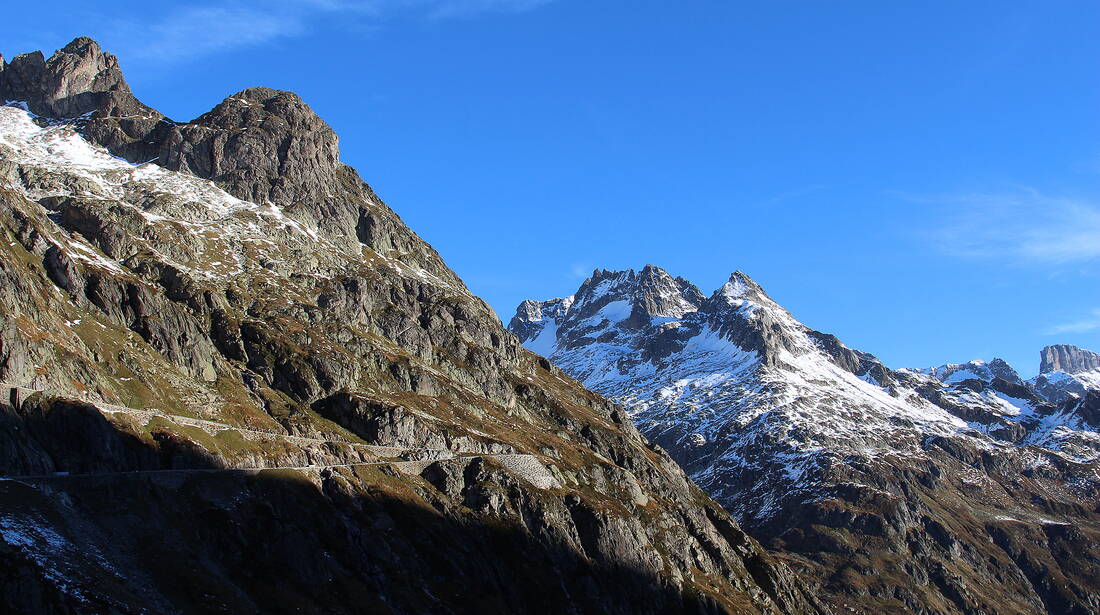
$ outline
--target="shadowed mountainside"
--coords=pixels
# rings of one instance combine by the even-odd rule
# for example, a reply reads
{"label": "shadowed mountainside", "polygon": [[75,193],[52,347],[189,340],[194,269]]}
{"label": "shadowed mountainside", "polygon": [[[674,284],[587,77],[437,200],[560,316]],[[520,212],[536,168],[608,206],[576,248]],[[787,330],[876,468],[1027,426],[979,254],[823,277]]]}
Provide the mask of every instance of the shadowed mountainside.
{"label": "shadowed mountainside", "polygon": [[[262,88],[245,89],[189,123],[171,121],[134,99],[113,57],[82,37],[47,59],[40,54],[17,56],[0,74],[0,141],[0,381],[87,399],[80,403],[39,395],[9,401],[0,457],[17,474],[160,469],[177,465],[297,469],[80,476],[1,481],[4,598],[12,609],[49,613],[147,612],[364,612],[815,613],[823,609],[792,573],[751,539],[660,450],[642,438],[621,410],[522,348],[489,308],[338,157],[335,135],[296,95]],[[460,451],[465,454],[402,472],[399,465],[368,465],[367,445]],[[530,466],[521,470],[493,460],[498,453],[525,454]],[[105,402],[149,413],[112,412]]]}

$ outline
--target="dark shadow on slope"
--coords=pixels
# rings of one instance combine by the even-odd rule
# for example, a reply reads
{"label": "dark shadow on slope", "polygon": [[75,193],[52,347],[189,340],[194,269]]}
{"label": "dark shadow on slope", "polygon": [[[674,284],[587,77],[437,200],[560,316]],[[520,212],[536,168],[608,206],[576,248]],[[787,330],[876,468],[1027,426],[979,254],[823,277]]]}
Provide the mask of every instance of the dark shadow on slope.
{"label": "dark shadow on slope", "polygon": [[94,405],[80,400],[55,398],[34,393],[20,403],[17,411],[11,404],[0,404],[0,476],[15,476],[63,473],[75,474],[170,469],[214,469],[223,467],[219,460],[201,447],[165,428],[152,427],[148,433],[153,445],[130,433],[119,431]]}
{"label": "dark shadow on slope", "polygon": [[[319,486],[296,471],[147,473],[91,476],[64,476],[0,482],[0,611],[16,613],[456,613],[716,613],[722,611],[711,598],[685,594],[647,573],[607,562],[595,562],[547,530],[554,519],[525,519],[523,525],[475,509],[387,466],[323,471]],[[186,467],[217,469],[217,460],[173,441],[167,432],[152,443],[120,431],[85,403],[30,398],[18,410],[1,406],[0,456],[5,474],[108,472]],[[540,497],[535,493],[510,494],[509,499]]]}

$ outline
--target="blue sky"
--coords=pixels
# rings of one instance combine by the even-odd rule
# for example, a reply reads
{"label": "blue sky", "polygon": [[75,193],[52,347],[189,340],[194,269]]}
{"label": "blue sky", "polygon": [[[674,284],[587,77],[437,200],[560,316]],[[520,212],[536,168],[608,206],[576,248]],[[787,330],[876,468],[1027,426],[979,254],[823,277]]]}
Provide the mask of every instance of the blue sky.
{"label": "blue sky", "polygon": [[691,0],[283,0],[222,3],[199,1],[181,4],[118,1],[104,7],[60,0],[47,14],[27,2],[7,7],[0,29],[0,50],[6,57],[36,48],[50,52],[77,35],[89,34],[118,56],[137,96],[177,120],[189,120],[245,86],[263,85],[296,91],[340,133],[342,155],[507,321],[519,300],[571,294],[592,268],[638,268],[651,262],[692,280],[709,294],[736,268],[748,272],[802,321],[901,367],[1002,356],[1030,376],[1046,343],[1071,343],[1100,350],[1100,4],[1090,1],[735,2]]}

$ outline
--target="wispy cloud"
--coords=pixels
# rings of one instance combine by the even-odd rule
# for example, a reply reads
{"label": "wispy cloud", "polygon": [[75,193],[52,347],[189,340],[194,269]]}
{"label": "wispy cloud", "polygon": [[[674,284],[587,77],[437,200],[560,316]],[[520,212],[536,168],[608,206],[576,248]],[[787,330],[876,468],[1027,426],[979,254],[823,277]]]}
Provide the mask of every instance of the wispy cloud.
{"label": "wispy cloud", "polygon": [[363,22],[380,23],[387,19],[404,16],[431,20],[465,18],[490,13],[513,13],[531,10],[554,0],[241,0],[236,2],[197,4],[154,15],[147,19],[124,19],[108,24],[107,28],[126,49],[116,49],[130,57],[154,58],[159,61],[191,59],[227,50],[254,46],[280,39],[304,35],[319,21],[334,17],[346,18],[349,25],[362,26]]}
{"label": "wispy cloud", "polygon": [[553,0],[438,0],[434,1],[428,0],[425,4],[431,5],[430,17],[441,18],[466,17],[482,13],[513,13],[527,11],[549,3]]}
{"label": "wispy cloud", "polygon": [[1071,333],[1082,333],[1096,330],[1100,330],[1100,308],[1092,311],[1091,316],[1083,319],[1054,326],[1046,330],[1045,333],[1052,335]]}
{"label": "wispy cloud", "polygon": [[894,194],[915,203],[926,204],[937,223],[930,236],[942,250],[962,257],[1009,260],[1018,264],[1039,265],[1064,265],[1091,262],[1100,259],[1100,204],[1089,200],[1051,196],[1030,188],[1022,188],[1009,192],[925,196],[906,194]]}
{"label": "wispy cloud", "polygon": [[585,279],[590,276],[594,269],[594,268],[590,263],[577,262],[570,265],[570,277],[577,279]]}
{"label": "wispy cloud", "polygon": [[280,38],[301,35],[306,31],[306,15],[295,11],[277,10],[273,11],[247,6],[222,7],[214,6],[196,6],[177,11],[151,23],[128,21],[116,24],[116,29],[130,31],[129,46],[133,48],[126,50],[125,55],[139,58],[182,59],[197,57],[235,48],[252,46]]}

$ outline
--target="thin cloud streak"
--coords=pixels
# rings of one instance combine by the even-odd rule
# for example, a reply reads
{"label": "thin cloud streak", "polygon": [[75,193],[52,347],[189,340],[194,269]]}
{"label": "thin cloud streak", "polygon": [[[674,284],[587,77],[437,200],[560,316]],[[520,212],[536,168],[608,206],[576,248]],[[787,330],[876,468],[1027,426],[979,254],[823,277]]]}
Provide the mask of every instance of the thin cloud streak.
{"label": "thin cloud streak", "polygon": [[152,59],[160,61],[184,61],[228,50],[254,46],[284,38],[292,38],[306,34],[315,22],[327,17],[342,16],[354,21],[365,20],[377,22],[390,17],[405,16],[424,19],[468,18],[488,13],[516,13],[531,10],[549,3],[554,0],[287,0],[263,2],[249,0],[244,2],[200,5],[172,11],[151,21],[121,20],[108,24],[107,29],[115,35],[111,37],[123,43],[118,50],[129,57]]}
{"label": "thin cloud streak", "polygon": [[580,262],[570,264],[570,277],[577,279],[586,279],[593,273],[594,268],[591,264]]}
{"label": "thin cloud streak", "polygon": [[547,4],[553,0],[448,0],[425,3],[435,6],[428,15],[434,18],[444,19],[449,18],[468,17],[483,13],[516,13],[531,10]]}
{"label": "thin cloud streak", "polygon": [[117,25],[116,29],[133,33],[129,45],[132,49],[124,53],[128,56],[164,60],[177,60],[198,57],[230,49],[257,45],[281,38],[302,35],[306,30],[306,20],[303,14],[274,12],[244,6],[232,7],[199,6],[171,13],[164,19],[151,24],[127,23]]}
{"label": "thin cloud streak", "polygon": [[1085,200],[1049,196],[1032,189],[1023,188],[1012,192],[995,194],[985,193],[931,196],[894,194],[915,203],[928,204],[939,223],[929,236],[942,251],[962,257],[1008,260],[1016,264],[1045,266],[1087,263],[1100,259],[1100,204]]}
{"label": "thin cloud streak", "polygon": [[1052,327],[1045,332],[1049,335],[1056,335],[1070,333],[1083,333],[1100,329],[1100,309],[1092,311],[1092,317],[1085,319]]}

